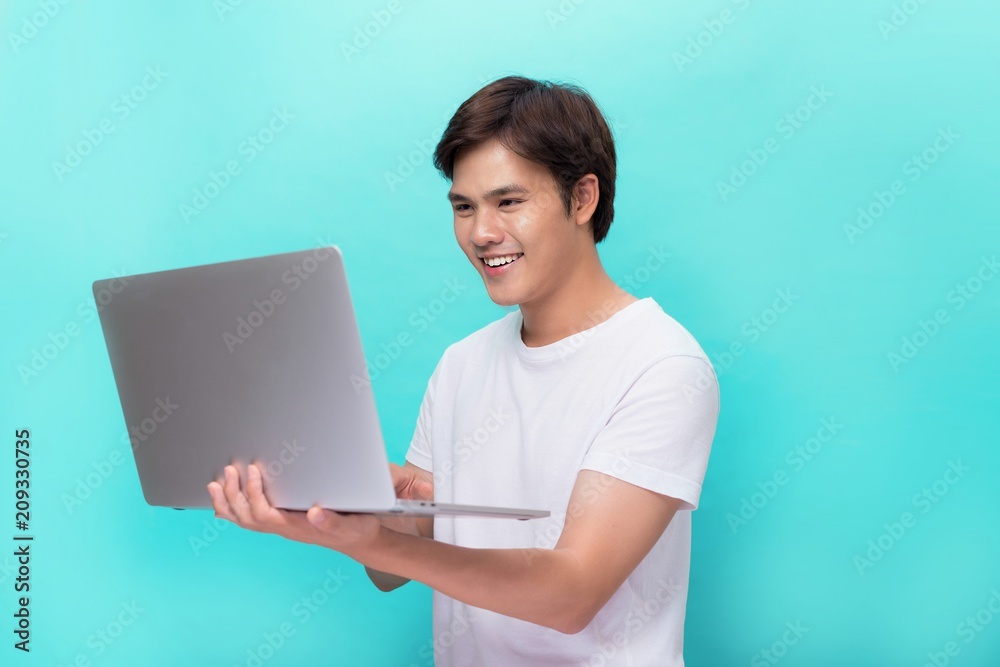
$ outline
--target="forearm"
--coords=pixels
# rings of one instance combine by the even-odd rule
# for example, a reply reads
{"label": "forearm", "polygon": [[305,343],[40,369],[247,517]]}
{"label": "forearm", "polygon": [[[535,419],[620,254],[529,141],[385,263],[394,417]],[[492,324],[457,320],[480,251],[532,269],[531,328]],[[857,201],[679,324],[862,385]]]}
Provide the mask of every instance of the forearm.
{"label": "forearm", "polygon": [[[381,592],[389,592],[409,582],[410,579],[372,568],[365,565],[366,575]],[[415,519],[411,517],[380,517],[380,523],[388,528],[403,533],[420,536],[420,532]]]}
{"label": "forearm", "polygon": [[382,592],[389,592],[409,582],[408,578],[398,576],[390,573],[384,572],[365,566],[366,573],[375,586]]}
{"label": "forearm", "polygon": [[566,632],[576,632],[579,628],[580,619],[586,616],[589,599],[581,565],[573,554],[565,550],[535,549],[478,549],[456,546],[413,535],[396,532],[383,526],[377,540],[363,552],[348,554],[372,570],[418,581],[446,595],[464,603]]}

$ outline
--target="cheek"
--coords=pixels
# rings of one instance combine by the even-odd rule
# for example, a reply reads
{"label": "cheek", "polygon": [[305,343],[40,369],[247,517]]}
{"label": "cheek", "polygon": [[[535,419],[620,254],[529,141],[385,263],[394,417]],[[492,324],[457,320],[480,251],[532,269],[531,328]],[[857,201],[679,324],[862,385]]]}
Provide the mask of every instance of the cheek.
{"label": "cheek", "polygon": [[520,211],[515,215],[510,216],[507,232],[525,253],[538,260],[543,260],[547,263],[560,263],[563,254],[562,250],[571,240],[571,223],[547,210],[540,208],[534,208],[530,210]]}
{"label": "cheek", "polygon": [[540,224],[541,217],[538,211],[525,210],[509,216],[506,227],[507,235],[513,239],[515,243],[525,249],[525,246],[530,246],[534,245],[541,234],[542,228]]}
{"label": "cheek", "polygon": [[463,224],[461,220],[456,219],[453,229],[455,240],[464,251],[468,252],[471,245],[467,226]]}
{"label": "cheek", "polygon": [[454,236],[456,241],[463,253],[467,256],[469,260],[475,264],[480,262],[475,250],[470,240],[468,229],[460,220],[456,220],[454,227]]}

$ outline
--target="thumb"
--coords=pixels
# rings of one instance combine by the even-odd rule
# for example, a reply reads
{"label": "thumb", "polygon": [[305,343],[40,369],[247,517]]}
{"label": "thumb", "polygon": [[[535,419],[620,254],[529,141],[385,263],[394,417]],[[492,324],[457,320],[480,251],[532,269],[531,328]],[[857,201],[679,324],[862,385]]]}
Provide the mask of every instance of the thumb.
{"label": "thumb", "polygon": [[336,514],[318,506],[315,505],[305,512],[307,520],[313,525],[322,530],[330,531],[336,527],[337,522],[337,518]]}

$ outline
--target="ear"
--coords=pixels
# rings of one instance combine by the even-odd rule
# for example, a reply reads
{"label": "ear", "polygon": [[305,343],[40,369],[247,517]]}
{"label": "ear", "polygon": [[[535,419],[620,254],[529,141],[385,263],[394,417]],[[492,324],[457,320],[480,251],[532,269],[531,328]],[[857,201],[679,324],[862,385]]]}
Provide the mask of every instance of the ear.
{"label": "ear", "polygon": [[574,186],[571,199],[571,215],[576,225],[586,225],[590,223],[599,200],[600,193],[598,180],[595,174],[590,173],[581,177]]}

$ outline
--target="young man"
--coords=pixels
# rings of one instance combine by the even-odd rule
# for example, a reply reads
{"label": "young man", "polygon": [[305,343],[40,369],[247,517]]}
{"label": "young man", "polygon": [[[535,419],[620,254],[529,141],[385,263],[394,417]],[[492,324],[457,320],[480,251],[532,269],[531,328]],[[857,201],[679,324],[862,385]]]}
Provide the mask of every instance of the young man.
{"label": "young man", "polygon": [[449,180],[456,239],[496,303],[520,308],[448,347],[429,380],[404,466],[391,466],[398,497],[549,509],[550,518],[526,521],[471,517],[406,520],[340,514],[314,506],[307,513],[278,510],[267,502],[258,468],[249,466],[245,493],[232,465],[209,488],[217,514],[247,528],[328,547],[360,561],[380,590],[390,590],[413,578],[433,588],[436,665],[681,665],[691,541],[691,513],[697,506],[719,411],[718,385],[712,365],[694,338],[651,298],[638,299],[617,286],[603,270],[596,248],[612,223],[616,157],[612,134],[594,101],[582,89],[509,76],[484,86],[457,110],[435,151],[435,164]]}

